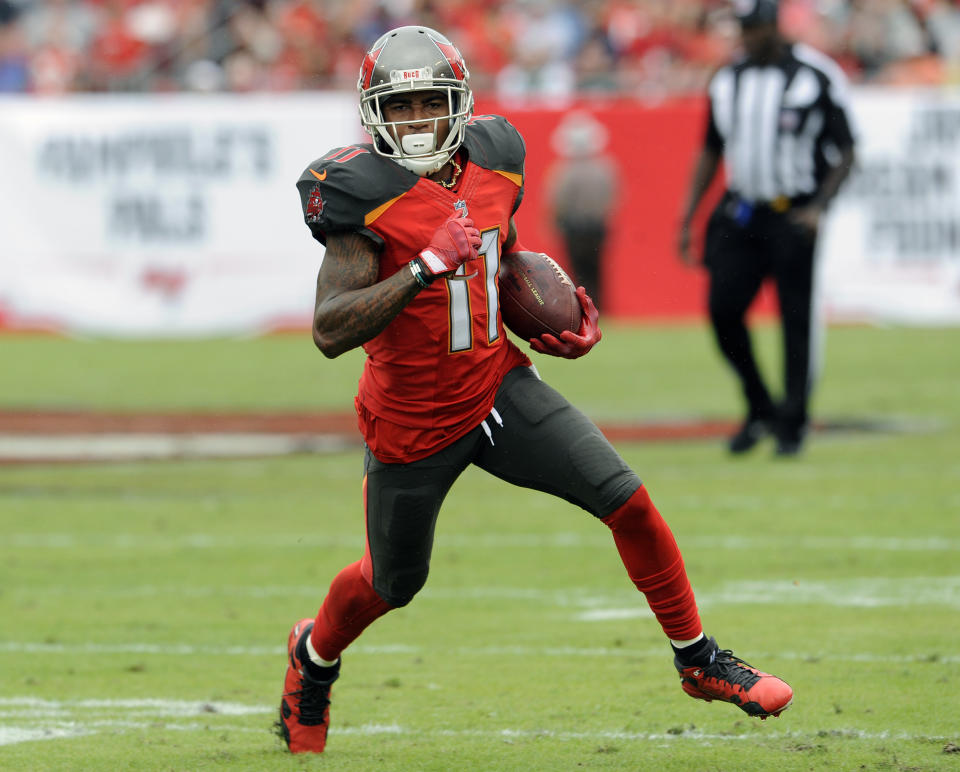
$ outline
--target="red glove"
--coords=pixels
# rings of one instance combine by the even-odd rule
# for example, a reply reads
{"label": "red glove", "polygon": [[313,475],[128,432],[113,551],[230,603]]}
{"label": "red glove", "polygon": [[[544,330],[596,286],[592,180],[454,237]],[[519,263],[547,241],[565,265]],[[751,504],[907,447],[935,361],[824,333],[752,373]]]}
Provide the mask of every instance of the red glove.
{"label": "red glove", "polygon": [[592,300],[586,293],[583,286],[577,288],[576,293],[583,312],[581,324],[577,334],[566,330],[558,337],[548,334],[530,340],[531,348],[540,353],[571,359],[576,359],[588,353],[597,342],[601,341],[602,334],[597,324],[599,314]]}
{"label": "red glove", "polygon": [[428,246],[422,250],[414,261],[419,263],[429,282],[438,277],[453,273],[466,260],[477,257],[481,239],[479,230],[475,226],[473,220],[465,216],[459,210],[450,215],[435,232]]}

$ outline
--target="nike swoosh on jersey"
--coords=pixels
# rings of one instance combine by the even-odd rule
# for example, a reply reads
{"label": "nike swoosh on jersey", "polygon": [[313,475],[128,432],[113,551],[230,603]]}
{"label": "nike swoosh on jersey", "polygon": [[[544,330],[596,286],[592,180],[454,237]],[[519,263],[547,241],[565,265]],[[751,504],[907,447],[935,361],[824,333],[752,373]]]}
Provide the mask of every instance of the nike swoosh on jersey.
{"label": "nike swoosh on jersey", "polygon": [[327,175],[327,171],[328,170],[324,169],[321,174],[311,168],[310,167],[310,171],[318,181],[324,181]]}

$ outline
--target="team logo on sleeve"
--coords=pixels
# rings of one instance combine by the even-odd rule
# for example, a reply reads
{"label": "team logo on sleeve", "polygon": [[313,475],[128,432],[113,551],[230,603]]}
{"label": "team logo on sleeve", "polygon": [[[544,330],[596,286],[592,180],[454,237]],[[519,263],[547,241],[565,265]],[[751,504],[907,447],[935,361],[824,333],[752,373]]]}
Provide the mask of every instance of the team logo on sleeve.
{"label": "team logo on sleeve", "polygon": [[306,220],[309,224],[318,222],[322,215],[324,208],[324,201],[321,196],[319,184],[315,184],[311,190],[306,205]]}

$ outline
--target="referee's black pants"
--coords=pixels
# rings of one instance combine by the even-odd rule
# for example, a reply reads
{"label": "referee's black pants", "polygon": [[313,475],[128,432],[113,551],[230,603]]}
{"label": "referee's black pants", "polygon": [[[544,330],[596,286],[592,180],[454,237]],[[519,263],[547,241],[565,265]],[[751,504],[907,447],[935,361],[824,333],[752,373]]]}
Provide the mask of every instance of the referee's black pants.
{"label": "referee's black pants", "polygon": [[[729,193],[714,211],[707,226],[704,263],[709,272],[709,310],[712,327],[719,349],[739,377],[751,417],[776,418],[778,432],[786,436],[797,436],[808,424],[808,401],[812,386],[813,275],[816,235],[792,222],[786,213],[779,213],[766,206],[757,206],[747,218]],[[784,399],[776,407],[756,362],[745,317],[764,280],[772,276],[776,286],[780,310],[784,349]]]}

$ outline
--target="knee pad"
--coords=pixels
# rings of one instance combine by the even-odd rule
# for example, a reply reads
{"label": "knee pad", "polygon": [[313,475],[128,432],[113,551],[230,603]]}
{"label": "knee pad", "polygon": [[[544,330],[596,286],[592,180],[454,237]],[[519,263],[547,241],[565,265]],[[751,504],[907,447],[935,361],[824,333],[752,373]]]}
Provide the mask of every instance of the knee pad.
{"label": "knee pad", "polygon": [[408,605],[425,584],[428,576],[428,566],[421,569],[410,569],[382,578],[374,577],[373,587],[378,596],[392,607],[399,608]]}
{"label": "knee pad", "polygon": [[614,511],[630,498],[634,491],[642,485],[640,478],[625,462],[599,430],[587,431],[570,445],[569,463],[574,473],[571,478],[580,478],[585,499],[589,501],[595,516],[602,518]]}

